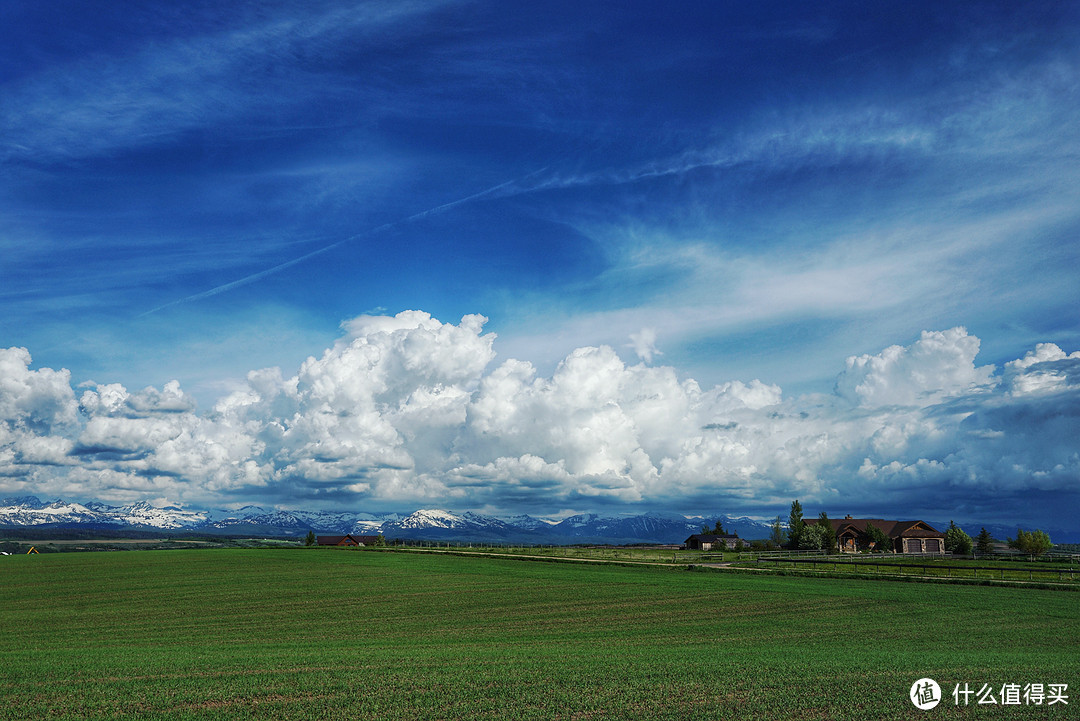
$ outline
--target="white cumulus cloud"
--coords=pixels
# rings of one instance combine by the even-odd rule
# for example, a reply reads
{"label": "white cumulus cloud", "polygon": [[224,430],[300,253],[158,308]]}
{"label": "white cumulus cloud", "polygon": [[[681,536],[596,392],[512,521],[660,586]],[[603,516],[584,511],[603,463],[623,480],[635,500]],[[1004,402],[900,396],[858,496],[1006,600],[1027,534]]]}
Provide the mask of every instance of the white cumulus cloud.
{"label": "white cumulus cloud", "polygon": [[76,400],[66,370],[32,369],[25,349],[0,349],[0,489],[118,500],[165,496],[189,503],[332,501],[357,507],[413,504],[547,512],[562,508],[636,507],[693,510],[773,507],[795,498],[828,508],[902,505],[959,515],[1005,507],[1033,494],[1074,500],[1080,471],[1080,355],[1044,343],[997,371],[976,361],[980,341],[962,328],[925,332],[909,346],[893,345],[876,354],[849,358],[832,394],[785,397],[780,388],[757,379],[728,381],[707,389],[668,366],[626,365],[610,346],[577,348],[547,377],[523,359],[496,360],[494,334],[483,332],[483,316],[466,316],[457,324],[443,323],[417,310],[390,317],[363,316],[343,324],[342,339],[288,377],[276,368],[249,372],[246,388],[222,398],[210,412],[199,413],[176,381],[130,394],[120,383],[98,385]]}
{"label": "white cumulus cloud", "polygon": [[968,335],[966,329],[958,327],[947,331],[924,331],[919,340],[909,347],[894,345],[873,356],[867,355],[847,358],[847,367],[837,380],[836,389],[841,396],[865,406],[902,405],[928,405],[946,396],[964,393],[989,382],[993,370],[992,366],[977,367],[973,364],[981,343],[978,338]]}

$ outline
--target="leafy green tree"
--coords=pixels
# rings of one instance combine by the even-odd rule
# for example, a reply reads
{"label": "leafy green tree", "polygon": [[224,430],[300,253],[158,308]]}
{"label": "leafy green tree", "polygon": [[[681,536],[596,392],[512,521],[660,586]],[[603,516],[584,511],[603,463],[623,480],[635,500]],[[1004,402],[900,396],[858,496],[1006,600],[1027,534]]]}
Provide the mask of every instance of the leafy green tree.
{"label": "leafy green tree", "polygon": [[970,555],[973,547],[973,542],[970,536],[959,527],[951,520],[950,525],[946,532],[945,539],[945,550],[954,554],[961,555]]}
{"label": "leafy green tree", "polygon": [[826,539],[824,529],[819,525],[808,525],[804,524],[803,528],[798,538],[798,549],[815,550],[825,548]]}
{"label": "leafy green tree", "polygon": [[865,532],[873,546],[873,551],[883,553],[893,551],[893,542],[891,538],[880,529],[867,522]]}
{"label": "leafy green tree", "polygon": [[784,532],[781,523],[781,517],[778,515],[775,519],[771,527],[771,532],[768,541],[772,546],[774,548],[778,548],[783,545],[784,539]]}
{"label": "leafy green tree", "polygon": [[990,533],[983,526],[976,539],[976,546],[978,553],[983,555],[991,553],[993,550],[993,539]]}
{"label": "leafy green tree", "polygon": [[313,531],[310,529],[305,538],[305,546],[311,546],[315,545],[316,541],[316,537]]}
{"label": "leafy green tree", "polygon": [[1028,550],[1033,555],[1042,555],[1051,549],[1054,545],[1047,533],[1040,530],[1035,530],[1030,534]]}
{"label": "leafy green tree", "polygon": [[823,538],[822,548],[828,553],[837,553],[837,543],[835,533],[826,512],[822,511],[819,515],[817,522],[817,526],[821,527]]}
{"label": "leafy green tree", "polygon": [[735,552],[742,552],[747,546],[741,538],[736,540],[734,548]]}
{"label": "leafy green tree", "polygon": [[385,547],[387,544],[384,535],[380,533],[377,536],[374,545],[377,547]]}
{"label": "leafy green tree", "polygon": [[799,548],[799,539],[805,527],[803,519],[803,511],[799,500],[793,500],[789,516],[788,533],[789,546],[792,548]]}
{"label": "leafy green tree", "polygon": [[1040,530],[1028,532],[1018,528],[1017,539],[1008,538],[1008,546],[1020,550],[1032,556],[1038,556],[1043,554],[1053,546],[1048,534]]}

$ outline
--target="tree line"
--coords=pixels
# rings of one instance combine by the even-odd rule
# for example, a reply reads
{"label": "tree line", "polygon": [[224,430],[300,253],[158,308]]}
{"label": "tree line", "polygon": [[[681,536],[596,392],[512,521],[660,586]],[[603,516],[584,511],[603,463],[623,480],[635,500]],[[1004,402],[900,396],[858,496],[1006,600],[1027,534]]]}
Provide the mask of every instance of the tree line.
{"label": "tree line", "polygon": [[[834,530],[825,510],[820,512],[815,525],[804,522],[802,504],[795,499],[791,505],[786,532],[782,525],[780,516],[776,516],[772,525],[769,541],[770,545],[795,550],[821,550],[827,553],[838,553],[838,545]],[[977,537],[973,539],[951,520],[945,535],[945,550],[956,555],[972,555],[974,551],[984,556],[994,551],[994,540],[986,528],[982,527]],[[1026,531],[1018,528],[1017,537],[1007,539],[1008,546],[1034,557],[1046,553],[1053,545],[1048,534],[1042,530]],[[880,529],[868,523],[864,531],[869,540],[872,550],[876,552],[889,552],[893,550],[893,541]]]}

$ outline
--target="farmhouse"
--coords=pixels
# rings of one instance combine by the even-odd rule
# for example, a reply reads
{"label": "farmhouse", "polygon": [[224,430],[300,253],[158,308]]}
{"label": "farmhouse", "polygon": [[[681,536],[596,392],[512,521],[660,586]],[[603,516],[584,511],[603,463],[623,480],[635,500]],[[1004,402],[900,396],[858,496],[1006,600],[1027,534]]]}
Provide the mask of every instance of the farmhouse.
{"label": "farmhouse", "polygon": [[378,540],[378,536],[369,536],[348,534],[343,536],[338,535],[316,536],[317,545],[324,546],[372,546],[377,545]]}
{"label": "farmhouse", "polygon": [[734,549],[739,539],[738,535],[728,534],[693,534],[684,543],[685,548],[693,550],[701,550],[706,551],[713,550],[714,548],[718,550],[725,547],[730,550]]}
{"label": "farmhouse", "polygon": [[[878,519],[856,519],[849,515],[842,519],[828,519],[834,532],[840,552],[854,552],[871,549],[873,546],[866,532],[867,525],[879,528],[892,542],[892,547],[889,551],[903,553],[944,553],[945,549],[944,544],[945,534],[936,530],[924,521],[901,521]],[[806,525],[816,525],[818,519],[808,519]]]}

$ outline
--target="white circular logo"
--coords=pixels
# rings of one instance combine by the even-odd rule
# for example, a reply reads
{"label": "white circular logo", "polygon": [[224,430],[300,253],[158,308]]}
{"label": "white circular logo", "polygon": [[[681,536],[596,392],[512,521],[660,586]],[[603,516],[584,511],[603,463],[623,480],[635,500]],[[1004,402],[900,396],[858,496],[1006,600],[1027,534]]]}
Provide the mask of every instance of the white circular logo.
{"label": "white circular logo", "polygon": [[909,696],[913,704],[921,710],[929,710],[934,708],[941,702],[941,689],[937,682],[929,678],[921,678],[912,685],[910,691]]}

